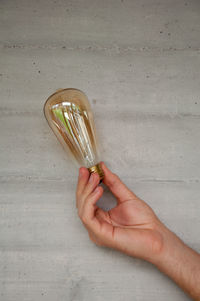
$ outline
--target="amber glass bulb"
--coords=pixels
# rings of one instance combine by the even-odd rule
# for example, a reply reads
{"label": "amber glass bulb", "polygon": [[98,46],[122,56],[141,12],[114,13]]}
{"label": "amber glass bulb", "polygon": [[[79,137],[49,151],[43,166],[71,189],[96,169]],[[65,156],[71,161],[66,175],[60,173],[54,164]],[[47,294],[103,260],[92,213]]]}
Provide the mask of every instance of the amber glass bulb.
{"label": "amber glass bulb", "polygon": [[99,163],[99,158],[93,117],[90,105],[86,95],[81,90],[69,88],[70,89],[65,89],[59,90],[48,98],[44,106],[44,113],[49,125],[67,153],[71,153],[79,165],[87,167],[90,172],[97,172],[102,180],[103,178],[103,172]]}

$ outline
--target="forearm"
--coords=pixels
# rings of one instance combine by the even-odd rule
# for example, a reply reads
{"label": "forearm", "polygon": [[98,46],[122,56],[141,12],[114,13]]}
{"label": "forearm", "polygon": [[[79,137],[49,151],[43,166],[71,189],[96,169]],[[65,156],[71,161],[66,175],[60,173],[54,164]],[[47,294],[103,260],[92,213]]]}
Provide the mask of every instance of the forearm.
{"label": "forearm", "polygon": [[200,300],[200,255],[196,252],[183,243],[177,236],[165,227],[163,225],[162,229],[163,241],[163,247],[161,253],[155,258],[153,263],[157,266],[157,268],[166,274],[174,281],[187,293],[195,300]]}

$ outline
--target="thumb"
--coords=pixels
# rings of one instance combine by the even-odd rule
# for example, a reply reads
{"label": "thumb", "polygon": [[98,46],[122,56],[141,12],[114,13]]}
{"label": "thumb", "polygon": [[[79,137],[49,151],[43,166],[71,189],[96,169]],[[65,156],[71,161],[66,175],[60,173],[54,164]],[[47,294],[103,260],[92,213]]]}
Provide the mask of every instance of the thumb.
{"label": "thumb", "polygon": [[101,166],[103,170],[104,174],[104,177],[103,182],[110,190],[115,196],[117,199],[119,204],[120,203],[129,199],[137,199],[137,196],[130,190],[128,188],[120,179],[117,175],[111,172],[105,164],[104,162],[101,162]]}

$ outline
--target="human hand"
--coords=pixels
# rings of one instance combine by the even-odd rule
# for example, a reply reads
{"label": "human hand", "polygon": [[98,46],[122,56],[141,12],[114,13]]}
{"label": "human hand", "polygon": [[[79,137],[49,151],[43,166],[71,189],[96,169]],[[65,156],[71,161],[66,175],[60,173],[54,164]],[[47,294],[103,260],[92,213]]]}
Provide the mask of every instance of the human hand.
{"label": "human hand", "polygon": [[116,197],[117,205],[107,212],[99,208],[96,203],[103,194],[103,188],[99,184],[99,178],[98,174],[89,175],[88,171],[85,167],[80,168],[77,189],[77,202],[78,214],[86,228],[92,241],[99,245],[114,248],[127,254],[136,257],[144,259],[151,262],[172,279],[186,292],[195,300],[200,301],[200,255],[182,242],[177,236],[161,223],[151,208],[145,202],[140,199],[122,183],[120,179],[108,169],[104,163],[101,164],[105,176],[103,182]]}
{"label": "human hand", "polygon": [[97,207],[96,202],[99,200],[103,193],[103,188],[99,184],[99,178],[98,174],[91,174],[90,176],[87,169],[83,167],[80,168],[76,195],[78,212],[80,218],[88,231],[91,240],[98,245],[114,248],[127,254],[153,262],[155,256],[157,256],[161,251],[163,246],[162,225],[151,208],[146,203],[140,199],[122,183],[120,179],[108,169],[104,163],[101,164],[105,176],[103,182],[110,190],[115,195],[117,203],[116,206],[107,212]]}

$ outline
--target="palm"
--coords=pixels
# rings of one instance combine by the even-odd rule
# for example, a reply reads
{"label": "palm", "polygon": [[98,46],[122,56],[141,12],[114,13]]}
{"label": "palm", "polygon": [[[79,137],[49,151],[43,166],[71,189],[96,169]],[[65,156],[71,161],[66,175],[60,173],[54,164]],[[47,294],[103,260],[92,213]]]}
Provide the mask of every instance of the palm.
{"label": "palm", "polygon": [[125,228],[151,228],[152,224],[153,223],[155,219],[155,215],[151,208],[144,202],[142,200],[138,199],[137,200],[133,199],[118,203],[117,206],[112,209],[108,212],[102,211],[104,210],[98,209],[96,212],[96,217],[101,223],[104,222],[109,223],[116,227]]}
{"label": "palm", "polygon": [[99,177],[95,173],[89,177],[88,169],[82,167],[79,177],[77,189],[77,204],[79,215],[89,233],[90,238],[97,244],[114,248],[134,256],[147,259],[150,253],[157,251],[162,247],[162,238],[160,232],[160,223],[153,211],[145,202],[141,200],[114,174],[102,163],[104,178],[103,182],[110,190],[117,199],[117,204],[114,208],[107,212],[97,207],[96,203],[103,194],[103,188],[99,186]]}
{"label": "palm", "polygon": [[[129,250],[129,245],[133,246],[132,245],[133,240],[137,241],[137,248],[141,246],[142,249],[149,248],[153,249],[153,244],[156,238],[157,240],[157,234],[154,230],[154,226],[157,219],[154,213],[150,207],[146,203],[139,199],[132,199],[120,203],[115,207],[108,212],[106,212],[101,209],[97,209],[96,214],[96,219],[98,220],[102,234],[105,238],[105,235],[110,243],[110,247],[114,243],[118,245],[118,248],[128,253],[132,253],[133,249]],[[124,241],[126,246],[124,249]],[[135,255],[137,257],[137,251]]]}
{"label": "palm", "polygon": [[113,225],[115,225],[121,227],[129,227],[133,228],[138,227],[143,228],[150,227],[153,220],[155,216],[151,208],[142,201],[138,199],[139,200],[131,200],[125,201],[119,204],[114,208],[110,211],[110,215]]}

